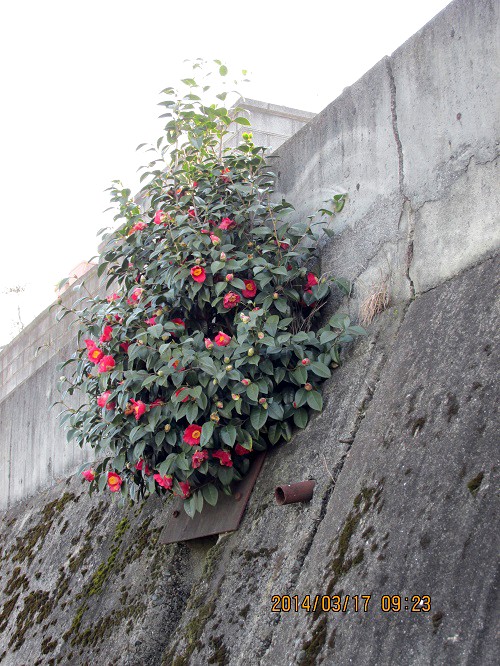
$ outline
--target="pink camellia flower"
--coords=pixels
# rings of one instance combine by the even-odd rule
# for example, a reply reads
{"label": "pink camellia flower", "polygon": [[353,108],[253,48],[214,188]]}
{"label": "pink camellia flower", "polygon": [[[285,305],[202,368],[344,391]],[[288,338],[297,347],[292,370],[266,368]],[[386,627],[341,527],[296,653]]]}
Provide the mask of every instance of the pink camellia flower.
{"label": "pink camellia flower", "polygon": [[234,278],[234,274],[232,273],[228,273],[226,276],[226,282],[231,282]]}
{"label": "pink camellia flower", "polygon": [[202,267],[198,265],[193,267],[190,270],[191,275],[194,281],[200,283],[204,282],[206,279],[206,273],[203,267]]}
{"label": "pink camellia flower", "polygon": [[124,352],[127,353],[131,343],[129,342],[123,342],[119,345],[121,349],[123,349]]}
{"label": "pink camellia flower", "polygon": [[158,483],[158,485],[168,490],[172,488],[173,480],[172,476],[166,475],[162,477],[159,473],[153,475],[154,480]]}
{"label": "pink camellia flower", "polygon": [[196,424],[192,424],[186,428],[183,435],[183,441],[191,446],[195,446],[199,445],[201,434],[202,427]]}
{"label": "pink camellia flower", "polygon": [[103,356],[99,363],[98,368],[98,372],[101,373],[108,372],[114,368],[116,364],[114,358],[109,355],[105,355],[107,356]]}
{"label": "pink camellia flower", "polygon": [[121,486],[123,482],[123,480],[120,475],[113,471],[109,471],[107,475],[107,480],[108,486],[111,492],[116,492],[120,491]]}
{"label": "pink camellia flower", "polygon": [[231,230],[236,226],[236,222],[227,217],[222,219],[220,224],[217,226],[222,230]]}
{"label": "pink camellia flower", "polygon": [[188,481],[179,482],[179,483],[183,496],[184,500],[190,496],[190,486]]}
{"label": "pink camellia flower", "polygon": [[154,315],[153,317],[146,319],[145,322],[148,326],[152,326],[156,324],[156,318]]}
{"label": "pink camellia flower", "polygon": [[82,472],[82,476],[89,482],[93,481],[95,478],[95,474],[93,470],[92,469],[88,469],[83,471]]}
{"label": "pink camellia flower", "polygon": [[310,365],[310,360],[309,358],[306,358],[302,359],[301,363],[303,366],[307,366]]}
{"label": "pink camellia flower", "polygon": [[226,334],[221,331],[219,331],[219,333],[215,336],[214,341],[217,346],[228,346],[231,341],[231,336],[230,336]]}
{"label": "pink camellia flower", "polygon": [[310,292],[311,292],[311,288],[319,283],[318,278],[311,272],[310,271],[307,275],[307,284],[304,288],[305,291]]}
{"label": "pink camellia flower", "polygon": [[120,299],[120,296],[116,293],[112,293],[114,294],[108,295],[106,299],[108,303],[110,303],[112,302]]}
{"label": "pink camellia flower", "polygon": [[204,461],[208,459],[208,451],[206,450],[202,450],[198,451],[194,451],[191,462],[193,469],[195,469],[199,468]]}
{"label": "pink camellia flower", "polygon": [[246,298],[252,298],[256,295],[257,291],[257,287],[255,282],[253,280],[247,279],[249,280],[244,280],[245,288],[246,289],[242,290],[242,295]]}
{"label": "pink camellia flower", "polygon": [[133,290],[133,291],[130,297],[131,298],[127,298],[127,304],[132,305],[138,302],[140,299],[144,290],[142,288],[138,287]]}
{"label": "pink camellia flower", "polygon": [[209,338],[205,338],[204,341],[205,346],[208,350],[212,349],[214,345],[211,339]]}
{"label": "pink camellia flower", "polygon": [[231,309],[237,306],[241,299],[240,295],[234,292],[228,292],[224,297],[223,302],[223,306],[227,309]]}
{"label": "pink camellia flower", "polygon": [[145,222],[141,221],[139,221],[132,227],[128,233],[128,235],[130,235],[136,231],[141,231],[145,229],[147,225],[146,224]]}
{"label": "pink camellia flower", "polygon": [[239,444],[236,444],[234,450],[237,455],[246,455],[250,453],[250,451]]}
{"label": "pink camellia flower", "polygon": [[130,402],[132,405],[131,410],[134,415],[137,422],[146,411],[146,404],[142,401],[137,401],[131,398]]}
{"label": "pink camellia flower", "polygon": [[107,325],[108,326],[104,326],[103,332],[99,339],[101,343],[110,341],[111,340],[113,329],[111,326]]}
{"label": "pink camellia flower", "polygon": [[106,408],[107,410],[111,410],[115,409],[116,405],[117,404],[113,402],[109,402],[109,397],[112,391],[108,390],[103,393],[97,398],[97,402],[98,406],[102,408]]}
{"label": "pink camellia flower", "polygon": [[214,245],[220,244],[221,241],[219,237],[214,234],[210,234],[210,239]]}
{"label": "pink camellia flower", "polygon": [[[175,397],[179,397],[180,394],[184,391],[188,390],[188,388],[186,387],[181,387],[175,391]],[[189,398],[189,396],[185,396],[181,401],[183,403],[187,402]]]}
{"label": "pink camellia flower", "polygon": [[159,225],[164,221],[167,216],[167,214],[160,210],[157,210],[155,214],[154,220],[154,224]]}
{"label": "pink camellia flower", "polygon": [[251,383],[250,379],[245,378],[241,380],[241,383],[245,386],[251,385],[249,384]]}
{"label": "pink camellia flower", "polygon": [[219,459],[220,465],[223,466],[232,467],[233,463],[231,459],[231,455],[229,452],[222,450],[217,450],[212,453],[212,457]]}

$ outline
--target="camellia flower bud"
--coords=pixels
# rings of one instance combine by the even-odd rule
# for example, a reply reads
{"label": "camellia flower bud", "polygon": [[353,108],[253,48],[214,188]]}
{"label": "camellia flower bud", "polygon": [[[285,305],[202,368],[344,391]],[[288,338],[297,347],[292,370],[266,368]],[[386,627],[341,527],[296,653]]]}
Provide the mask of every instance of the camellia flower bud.
{"label": "camellia flower bud", "polygon": [[238,401],[240,399],[240,395],[238,394],[233,394],[235,393],[231,394],[231,396],[234,401]]}
{"label": "camellia flower bud", "polygon": [[226,371],[228,372],[232,370],[233,368],[233,366],[229,364],[230,365],[226,365]]}
{"label": "camellia flower bud", "polygon": [[164,372],[161,370],[157,372],[157,375],[160,377],[164,376]]}
{"label": "camellia flower bud", "polygon": [[257,338],[258,336],[258,339],[262,340],[265,336],[266,335],[262,332],[259,332]]}
{"label": "camellia flower bud", "polygon": [[241,383],[245,386],[251,385],[249,384],[251,383],[250,379],[245,378],[241,380]]}
{"label": "camellia flower bud", "polygon": [[231,282],[233,280],[234,276],[234,274],[232,273],[230,273],[226,275],[226,280],[227,282]]}
{"label": "camellia flower bud", "polygon": [[259,404],[263,405],[267,403],[267,399],[264,397],[263,397],[259,399]]}
{"label": "camellia flower bud", "polygon": [[212,382],[214,384],[212,385],[217,385],[218,383],[218,381],[215,377]]}
{"label": "camellia flower bud", "polygon": [[307,366],[310,365],[310,359],[308,358],[303,358],[301,362],[303,366]]}
{"label": "camellia flower bud", "polygon": [[141,276],[140,281],[143,285],[146,281],[146,277],[145,276]]}
{"label": "camellia flower bud", "polygon": [[219,409],[222,409],[224,405],[223,406],[223,402],[219,401],[216,403],[216,407]]}
{"label": "camellia flower bud", "polygon": [[215,422],[219,422],[220,418],[218,414],[215,412],[210,414],[210,420],[211,420]]}
{"label": "camellia flower bud", "polygon": [[254,355],[255,351],[253,347],[252,347],[248,349],[247,354],[250,357]]}
{"label": "camellia flower bud", "polygon": [[170,334],[164,334],[160,337],[165,341],[168,340],[170,336]]}
{"label": "camellia flower bud", "polygon": [[170,424],[166,424],[164,427],[164,431],[168,433],[171,429],[171,425]]}
{"label": "camellia flower bud", "polygon": [[224,356],[224,363],[228,364],[229,362],[230,364],[230,358],[226,356],[225,358]]}
{"label": "camellia flower bud", "polygon": [[279,298],[279,294],[276,292],[274,292],[273,295],[273,299],[276,300]]}
{"label": "camellia flower bud", "polygon": [[295,401],[292,403],[294,408],[296,409],[297,408],[297,404]]}
{"label": "camellia flower bud", "polygon": [[202,258],[197,258],[194,263],[198,265],[200,264],[202,260],[200,259]]}
{"label": "camellia flower bud", "polygon": [[307,391],[311,391],[313,387],[312,386],[310,383],[306,383],[304,386],[304,389]]}
{"label": "camellia flower bud", "polygon": [[222,261],[226,261],[227,257],[225,253],[226,252],[221,252],[220,256],[220,260]]}

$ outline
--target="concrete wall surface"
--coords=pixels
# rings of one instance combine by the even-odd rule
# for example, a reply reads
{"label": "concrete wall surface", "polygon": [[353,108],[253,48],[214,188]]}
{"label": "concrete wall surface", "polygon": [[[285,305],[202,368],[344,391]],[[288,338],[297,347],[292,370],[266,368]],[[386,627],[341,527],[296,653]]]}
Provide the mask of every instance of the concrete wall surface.
{"label": "concrete wall surface", "polygon": [[[325,410],[289,443],[269,452],[237,533],[167,546],[157,544],[169,507],[157,498],[123,510],[108,493],[91,497],[75,475],[1,513],[0,660],[2,665],[97,664],[189,666],[254,664],[288,666],[323,664],[489,666],[497,663],[498,570],[499,531],[492,528],[498,515],[497,377],[498,357],[498,191],[495,170],[498,153],[498,82],[495,76],[500,6],[492,0],[456,0],[391,56],[383,60],[282,146],[274,159],[279,174],[278,193],[296,204],[296,216],[304,216],[338,191],[350,193],[345,209],[331,224],[337,235],[322,240],[322,269],[355,280],[354,315],[363,296],[385,279],[391,304],[368,328],[369,335],[346,350],[343,364],[324,385]],[[32,394],[33,420],[28,437],[53,438],[55,449],[41,441],[29,450],[31,459],[40,451],[40,466],[61,457],[60,439],[43,414],[44,396],[60,347],[49,352],[33,379],[23,377],[23,354],[30,354],[28,342],[18,338],[0,356],[2,372],[20,357],[2,401],[2,460],[13,460],[28,445],[21,425],[6,438],[17,406],[26,415]],[[309,503],[278,506],[273,499],[275,485],[315,478],[314,498]],[[71,346],[71,341],[41,317],[32,326],[33,337],[43,338],[42,327]],[[272,595],[291,595],[293,611],[272,612]],[[400,595],[400,605],[385,613],[386,596]],[[332,595],[339,595],[345,612],[332,610]],[[328,599],[312,609],[317,594]]]}

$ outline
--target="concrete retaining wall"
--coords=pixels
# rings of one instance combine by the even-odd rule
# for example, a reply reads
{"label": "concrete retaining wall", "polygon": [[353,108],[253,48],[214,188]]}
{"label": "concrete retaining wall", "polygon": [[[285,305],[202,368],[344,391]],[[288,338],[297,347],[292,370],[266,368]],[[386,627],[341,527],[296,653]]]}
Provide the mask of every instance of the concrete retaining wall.
{"label": "concrete retaining wall", "polygon": [[[157,542],[168,508],[155,497],[143,506],[120,508],[107,493],[90,499],[76,476],[3,512],[1,561],[0,662],[7,664],[98,663],[193,666],[211,663],[311,666],[315,664],[489,665],[497,663],[496,618],[498,611],[498,534],[490,527],[498,510],[497,380],[498,354],[498,225],[494,226],[498,205],[494,174],[498,134],[493,45],[498,44],[498,2],[457,0],[392,55],[382,61],[278,150],[279,191],[297,205],[297,215],[307,214],[336,191],[349,191],[349,203],[333,224],[338,236],[323,243],[323,269],[355,279],[354,313],[364,290],[385,276],[390,284],[391,306],[374,320],[367,337],[354,344],[324,390],[325,410],[289,443],[269,453],[238,531],[220,538],[162,547]],[[12,436],[11,415],[19,404],[26,414],[33,385],[33,431],[44,427],[52,443],[40,445],[39,465],[46,476],[31,480],[29,490],[49,481],[48,458],[57,459],[65,445],[61,436],[45,427],[46,394],[57,358],[48,355],[34,379],[12,386],[2,402],[2,459],[14,460],[28,446],[21,425]],[[333,594],[349,599],[346,612],[272,612],[272,595],[296,595],[298,600]],[[317,480],[312,502],[280,507],[273,502],[274,486],[309,478]],[[382,596],[401,595],[401,610],[383,613]],[[415,596],[430,596],[430,611],[412,612]],[[370,595],[368,610],[354,610],[352,595]],[[22,347],[19,337],[13,344],[19,358]]]}

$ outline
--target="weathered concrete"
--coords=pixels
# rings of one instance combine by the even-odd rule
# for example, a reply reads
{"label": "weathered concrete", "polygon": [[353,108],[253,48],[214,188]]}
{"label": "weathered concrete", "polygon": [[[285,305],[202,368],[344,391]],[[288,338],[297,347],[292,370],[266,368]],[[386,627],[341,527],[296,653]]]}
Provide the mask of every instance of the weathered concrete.
{"label": "weathered concrete", "polygon": [[[238,532],[221,538],[161,548],[156,542],[164,508],[155,498],[142,507],[120,509],[107,495],[89,499],[75,477],[3,514],[0,590],[0,661],[8,666],[55,663],[188,666],[250,663],[279,666],[323,664],[485,665],[496,664],[495,621],[498,614],[498,533],[492,528],[498,517],[498,458],[495,392],[498,361],[498,227],[493,226],[499,201],[493,185],[497,142],[494,81],[490,65],[498,27],[498,3],[457,0],[389,58],[383,60],[278,150],[279,192],[297,205],[296,216],[304,216],[337,191],[349,191],[348,206],[333,222],[337,237],[322,244],[322,270],[353,278],[358,301],[363,285],[389,277],[391,305],[369,328],[369,335],[345,351],[344,363],[325,385],[325,409],[292,442],[269,453]],[[346,613],[271,612],[271,595],[333,595],[351,596]],[[307,505],[276,506],[272,495],[276,484],[316,478],[314,499]],[[3,396],[8,416],[18,407],[27,418],[29,379]],[[43,382],[47,382],[56,357],[41,368],[33,415],[43,413]],[[382,595],[402,595],[401,611],[382,613]],[[430,612],[411,612],[413,595],[431,596]],[[1,438],[2,451],[22,452],[27,443]],[[352,595],[372,595],[367,610],[354,611]],[[28,455],[42,459],[51,450],[39,444]],[[15,340],[16,359],[24,352]]]}

